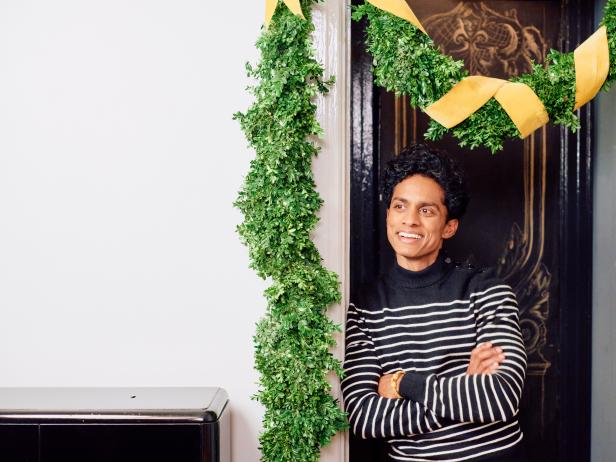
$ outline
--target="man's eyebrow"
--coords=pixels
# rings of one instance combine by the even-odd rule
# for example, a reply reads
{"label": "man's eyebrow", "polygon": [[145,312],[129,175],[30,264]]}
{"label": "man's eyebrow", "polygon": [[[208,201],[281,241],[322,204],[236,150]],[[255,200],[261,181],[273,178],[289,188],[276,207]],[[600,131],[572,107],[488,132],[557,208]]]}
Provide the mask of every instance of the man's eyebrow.
{"label": "man's eyebrow", "polygon": [[[428,206],[439,207],[439,203],[429,202],[421,202],[417,205],[420,207],[424,207]],[[394,201],[398,201],[407,204],[409,203],[409,200],[399,197],[393,197],[392,202]]]}

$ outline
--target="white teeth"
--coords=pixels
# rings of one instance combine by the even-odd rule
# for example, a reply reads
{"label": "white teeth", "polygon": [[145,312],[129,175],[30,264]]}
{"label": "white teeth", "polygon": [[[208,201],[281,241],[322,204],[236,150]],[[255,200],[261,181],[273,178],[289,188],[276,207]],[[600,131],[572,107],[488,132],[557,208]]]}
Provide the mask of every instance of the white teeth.
{"label": "white teeth", "polygon": [[408,238],[421,239],[422,237],[422,236],[418,234],[412,233],[399,232],[399,235],[402,237]]}

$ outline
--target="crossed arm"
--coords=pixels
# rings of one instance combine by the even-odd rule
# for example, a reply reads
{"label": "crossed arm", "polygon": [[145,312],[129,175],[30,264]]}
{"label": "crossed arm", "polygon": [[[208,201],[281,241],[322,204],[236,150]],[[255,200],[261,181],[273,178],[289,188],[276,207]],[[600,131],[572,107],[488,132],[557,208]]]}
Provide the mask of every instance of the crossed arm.
{"label": "crossed arm", "polygon": [[352,431],[357,435],[363,438],[379,438],[398,437],[429,432],[441,426],[434,412],[417,402],[407,399],[393,399],[379,395],[377,391],[382,372],[374,347],[361,318],[352,304],[347,314],[347,338],[344,368],[346,377],[341,381],[342,392]]}
{"label": "crossed arm", "polygon": [[349,311],[347,321],[347,349],[345,361],[346,378],[342,382],[343,395],[353,431],[363,438],[376,438],[397,437],[429,432],[441,427],[440,418],[463,422],[507,421],[517,414],[525,375],[526,357],[519,326],[518,310],[514,295],[508,286],[496,285],[477,295],[483,295],[483,301],[473,300],[477,323],[477,340],[480,344],[472,352],[466,374],[450,377],[408,371],[398,383],[402,400],[393,388],[390,374],[383,375],[373,343],[361,317],[352,305]]}
{"label": "crossed arm", "polygon": [[[502,363],[506,358],[502,348],[494,345],[490,341],[479,345],[472,350],[466,375],[490,375],[496,372],[500,363]],[[378,385],[378,394],[386,398],[401,398],[400,391],[400,378],[396,382],[392,381],[394,374],[385,374],[380,377]]]}

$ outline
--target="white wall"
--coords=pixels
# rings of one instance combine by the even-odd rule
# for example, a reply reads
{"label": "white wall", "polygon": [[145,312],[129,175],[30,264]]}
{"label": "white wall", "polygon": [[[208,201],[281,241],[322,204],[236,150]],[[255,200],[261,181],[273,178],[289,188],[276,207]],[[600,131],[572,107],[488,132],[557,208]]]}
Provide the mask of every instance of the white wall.
{"label": "white wall", "polygon": [[616,195],[616,134],[614,128],[614,121],[616,102],[616,88],[609,93],[599,96],[597,106],[597,130],[598,136],[597,155],[595,159],[594,195],[593,290],[593,337],[592,388],[592,462],[613,462],[616,451],[616,287],[616,210],[614,202]]}
{"label": "white wall", "polygon": [[614,88],[610,93],[599,96],[597,105],[598,135],[597,157],[595,159],[594,209],[593,294],[593,353],[592,376],[592,462],[611,462],[616,452],[616,355],[616,287],[614,283],[616,279],[616,209],[613,201],[616,196],[616,134],[614,130],[614,119],[616,103],[616,92]]}
{"label": "white wall", "polygon": [[[596,105],[597,135],[596,156],[594,160],[594,193],[593,276],[593,331],[592,390],[591,453],[593,462],[613,462],[616,451],[616,355],[616,284],[616,247],[615,243],[616,231],[616,209],[614,201],[616,194],[616,132],[614,128],[616,101],[616,88],[612,88],[610,92],[600,94],[597,98]],[[602,9],[597,9],[597,17],[602,18]],[[599,1],[600,7],[604,5],[606,1]]]}
{"label": "white wall", "polygon": [[0,3],[0,386],[223,386],[232,399],[234,461],[258,461],[257,438],[262,409],[249,397],[256,391],[252,341],[254,326],[266,307],[261,293],[267,286],[248,267],[247,251],[234,231],[242,215],[231,206],[253,155],[231,113],[248,108],[244,62],[257,60],[256,42],[263,16],[264,1],[148,0],[5,0]]}

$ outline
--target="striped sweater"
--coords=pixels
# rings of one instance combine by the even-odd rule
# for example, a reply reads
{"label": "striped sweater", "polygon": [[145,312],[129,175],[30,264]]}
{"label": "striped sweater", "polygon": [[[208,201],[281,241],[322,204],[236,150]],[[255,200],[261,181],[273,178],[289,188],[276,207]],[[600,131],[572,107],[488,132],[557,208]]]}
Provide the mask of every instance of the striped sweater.
{"label": "striped sweater", "polygon": [[[362,438],[383,438],[389,443],[389,458],[398,461],[475,461],[507,455],[523,439],[517,416],[526,370],[526,355],[520,330],[517,302],[511,288],[493,276],[493,272],[457,266],[441,255],[433,265],[419,272],[412,272],[397,265],[374,284],[363,289],[348,309],[346,330],[345,377],[342,382],[342,392],[352,431]],[[493,375],[466,375],[471,350],[487,340],[503,349],[506,358]],[[407,371],[400,383],[401,400],[380,397],[377,392],[379,377],[398,370]]]}

